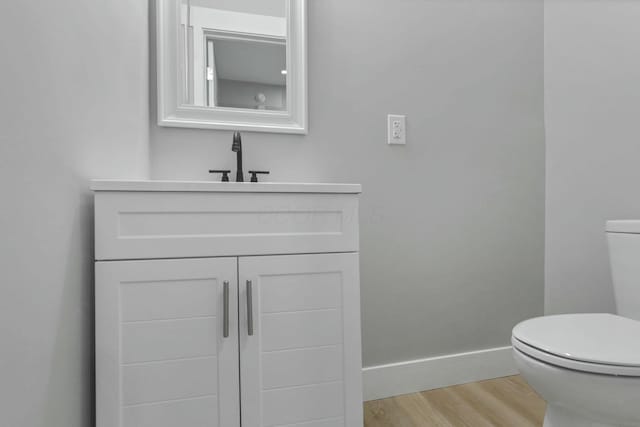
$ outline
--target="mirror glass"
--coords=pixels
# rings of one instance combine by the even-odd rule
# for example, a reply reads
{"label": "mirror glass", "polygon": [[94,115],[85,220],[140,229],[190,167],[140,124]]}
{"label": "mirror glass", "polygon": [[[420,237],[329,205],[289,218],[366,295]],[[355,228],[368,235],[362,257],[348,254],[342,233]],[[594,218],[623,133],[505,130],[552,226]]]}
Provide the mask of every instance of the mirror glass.
{"label": "mirror glass", "polygon": [[178,74],[182,97],[179,101],[182,105],[210,108],[276,111],[287,111],[287,74],[288,13],[287,0],[180,0],[178,38]]}

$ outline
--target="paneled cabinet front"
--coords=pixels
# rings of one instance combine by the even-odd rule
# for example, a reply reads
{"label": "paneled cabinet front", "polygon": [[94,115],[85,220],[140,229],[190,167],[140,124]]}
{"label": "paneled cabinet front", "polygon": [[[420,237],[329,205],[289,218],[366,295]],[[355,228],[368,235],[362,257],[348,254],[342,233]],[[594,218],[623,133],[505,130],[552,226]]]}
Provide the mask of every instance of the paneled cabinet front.
{"label": "paneled cabinet front", "polygon": [[357,186],[323,185],[222,186],[218,184],[131,182],[96,182],[96,427],[362,427],[362,404],[357,212],[358,206]]}
{"label": "paneled cabinet front", "polygon": [[96,393],[98,427],[240,427],[237,292],[237,258],[232,258],[102,262],[96,264]]}
{"label": "paneled cabinet front", "polygon": [[362,410],[358,257],[356,253],[253,257],[239,259],[240,293],[240,316],[241,406],[243,427],[293,426],[316,427],[362,427]]}
{"label": "paneled cabinet front", "polygon": [[360,343],[359,326],[358,257],[356,253],[141,261],[98,262],[96,271],[97,385],[98,427],[232,427],[237,426],[250,427],[285,426],[361,426]]}

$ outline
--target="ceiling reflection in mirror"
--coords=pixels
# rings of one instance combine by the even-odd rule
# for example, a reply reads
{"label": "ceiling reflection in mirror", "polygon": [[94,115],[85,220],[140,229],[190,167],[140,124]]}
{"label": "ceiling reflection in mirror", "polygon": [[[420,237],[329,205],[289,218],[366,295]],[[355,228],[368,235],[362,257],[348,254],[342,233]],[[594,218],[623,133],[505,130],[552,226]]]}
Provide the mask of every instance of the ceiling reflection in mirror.
{"label": "ceiling reflection in mirror", "polygon": [[287,111],[287,0],[181,0],[180,8],[179,43],[180,79],[184,89],[182,104],[200,107]]}

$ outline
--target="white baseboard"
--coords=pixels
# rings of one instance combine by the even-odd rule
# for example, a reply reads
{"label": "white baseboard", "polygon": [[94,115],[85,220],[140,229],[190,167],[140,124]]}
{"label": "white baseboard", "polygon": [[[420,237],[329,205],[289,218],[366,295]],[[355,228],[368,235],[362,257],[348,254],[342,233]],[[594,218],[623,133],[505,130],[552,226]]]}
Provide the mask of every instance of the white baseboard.
{"label": "white baseboard", "polygon": [[477,351],[442,356],[364,368],[363,375],[364,397],[365,401],[378,399],[455,385],[518,374],[512,356],[512,347],[508,346]]}

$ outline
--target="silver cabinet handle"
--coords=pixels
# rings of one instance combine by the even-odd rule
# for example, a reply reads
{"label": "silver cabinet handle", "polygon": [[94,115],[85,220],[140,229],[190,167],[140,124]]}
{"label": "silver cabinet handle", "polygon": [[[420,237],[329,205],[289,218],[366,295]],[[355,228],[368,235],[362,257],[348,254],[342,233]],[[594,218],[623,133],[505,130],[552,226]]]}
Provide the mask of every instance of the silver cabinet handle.
{"label": "silver cabinet handle", "polygon": [[229,335],[229,282],[224,280],[223,285],[223,337],[228,339]]}
{"label": "silver cabinet handle", "polygon": [[247,324],[248,336],[254,336],[253,313],[252,287],[252,281],[248,280],[246,282],[247,311]]}

